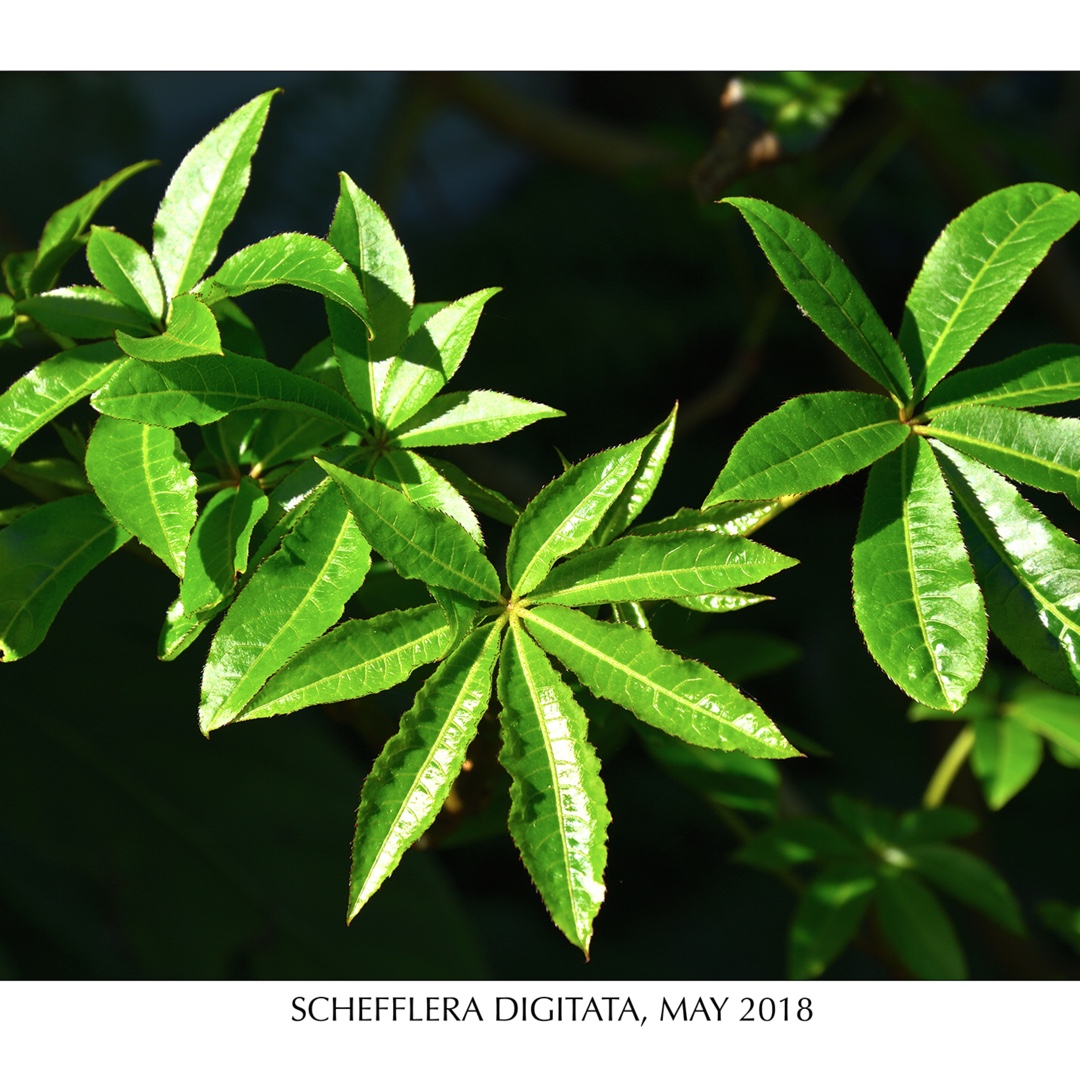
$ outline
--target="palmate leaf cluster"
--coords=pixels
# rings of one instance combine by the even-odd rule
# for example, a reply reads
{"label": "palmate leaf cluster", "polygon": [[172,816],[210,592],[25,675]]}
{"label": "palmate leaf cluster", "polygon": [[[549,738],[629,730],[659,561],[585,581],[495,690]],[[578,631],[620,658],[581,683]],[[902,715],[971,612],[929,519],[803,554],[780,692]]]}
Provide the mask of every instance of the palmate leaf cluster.
{"label": "palmate leaf cluster", "polygon": [[[0,660],[17,661],[39,647],[66,596],[96,565],[126,544],[159,561],[178,581],[157,645],[160,660],[176,658],[219,618],[203,669],[198,721],[205,734],[232,723],[375,694],[437,664],[372,767],[358,810],[349,910],[352,919],[433,821],[464,765],[479,724],[498,699],[502,765],[511,778],[509,830],[553,920],[586,952],[602,897],[609,815],[583,698],[604,697],[665,734],[702,748],[778,759],[798,754],[760,707],[702,662],[682,658],[658,644],[649,630],[647,605],[668,600],[701,611],[736,610],[765,598],[744,589],[795,562],[742,536],[782,508],[782,499],[740,502],[633,527],[660,479],[674,430],[675,412],[649,435],[570,466],[523,509],[429,453],[430,448],[495,441],[559,410],[488,390],[449,390],[493,288],[447,303],[418,303],[406,253],[381,208],[344,174],[327,239],[291,232],[256,242],[215,264],[224,233],[239,208],[274,91],[238,109],[187,154],[168,185],[153,223],[151,247],[93,221],[110,193],[151,162],[123,170],[49,218],[37,250],[7,256],[0,328],[6,339],[56,347],[0,397],[0,467],[39,501],[5,510],[0,538]],[[272,362],[238,298],[280,284],[312,292],[324,300],[328,334],[287,369]],[[432,603],[341,620],[374,567],[388,579],[422,582]],[[477,511],[511,527],[504,580],[488,554]],[[50,424],[67,456],[24,458]],[[81,254],[96,284],[59,285],[64,269]],[[87,434],[69,417],[87,397],[97,416]]]}
{"label": "palmate leaf cluster", "polygon": [[1058,690],[1080,693],[1080,547],[1020,494],[1012,481],[1063,495],[1080,507],[1080,421],[1029,411],[1080,398],[1080,348],[1047,344],[980,368],[949,374],[1005,307],[1051,246],[1080,220],[1080,195],[1047,184],[1025,183],[985,196],[950,223],[932,247],[909,294],[898,337],[894,338],[846,266],[815,232],[786,212],[755,198],[727,198],[746,219],[785,287],[810,319],[885,392],[836,391],[798,396],[754,424],[736,444],[706,501],[707,508],[735,499],[767,499],[818,489],[866,467],[871,467],[853,554],[854,610],[869,650],[888,676],[924,707],[954,712],[962,707],[985,670],[988,626],[1033,674]]}

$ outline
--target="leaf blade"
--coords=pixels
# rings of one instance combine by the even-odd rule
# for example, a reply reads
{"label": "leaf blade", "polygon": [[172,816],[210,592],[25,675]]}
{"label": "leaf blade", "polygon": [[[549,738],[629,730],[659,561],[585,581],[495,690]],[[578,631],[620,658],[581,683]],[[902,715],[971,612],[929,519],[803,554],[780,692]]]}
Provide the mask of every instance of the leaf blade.
{"label": "leaf blade", "polygon": [[393,432],[393,439],[399,447],[440,446],[484,443],[498,440],[544,418],[564,416],[563,411],[493,391],[464,391],[437,396]]}
{"label": "leaf blade", "polygon": [[171,303],[165,331],[159,335],[148,337],[134,337],[121,331],[117,332],[116,341],[128,356],[149,362],[160,363],[206,355],[224,356],[220,334],[216,320],[211,310],[192,295],[177,296]]}

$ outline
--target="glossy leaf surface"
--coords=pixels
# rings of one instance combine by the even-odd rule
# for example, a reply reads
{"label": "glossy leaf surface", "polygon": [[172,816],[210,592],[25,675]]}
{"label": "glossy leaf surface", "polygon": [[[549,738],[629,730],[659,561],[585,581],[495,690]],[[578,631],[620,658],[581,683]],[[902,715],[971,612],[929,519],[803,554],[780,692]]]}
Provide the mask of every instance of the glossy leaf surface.
{"label": "glossy leaf surface", "polygon": [[677,404],[668,416],[649,436],[636,469],[618,497],[605,514],[599,526],[590,539],[593,544],[604,544],[618,536],[631,526],[645,508],[658,484],[668,457],[674,437],[677,412]]}
{"label": "glossy leaf surface", "polygon": [[885,935],[905,964],[916,977],[927,979],[964,979],[967,973],[965,959],[954,929],[939,901],[912,873],[882,874],[874,897],[877,911]]}
{"label": "glossy leaf surface", "polygon": [[436,446],[484,443],[500,439],[541,419],[566,415],[559,410],[493,391],[462,391],[437,396],[405,423],[394,431],[394,441],[401,447]]}
{"label": "glossy leaf surface", "polygon": [[233,298],[254,291],[282,284],[296,286],[316,293],[347,308],[366,323],[370,320],[366,302],[354,275],[342,257],[330,243],[317,237],[299,233],[289,233],[267,238],[241,250],[229,258],[215,274],[195,290],[195,295],[211,306],[223,298]]}
{"label": "glossy leaf surface", "polygon": [[186,456],[173,430],[102,416],[96,423],[88,443],[85,462],[88,477],[101,501],[121,525],[154,553],[179,577],[183,577],[187,545],[196,519],[196,480]]}
{"label": "glossy leaf surface", "polygon": [[870,867],[866,863],[831,866],[809,883],[800,901],[790,930],[788,962],[788,978],[805,979],[818,977],[855,937],[871,900],[877,881]]}
{"label": "glossy leaf surface", "polygon": [[422,686],[411,709],[402,717],[399,731],[385,744],[364,785],[356,822],[348,917],[353,919],[398,864],[405,851],[426,831],[444,802],[464,762],[467,751],[490,699],[492,676],[499,649],[499,634],[494,623],[473,631]]}
{"label": "glossy leaf surface", "polygon": [[931,449],[920,439],[912,438],[872,467],[853,553],[854,612],[871,653],[889,677],[914,699],[933,708],[956,710],[979,681],[986,659],[988,627],[983,600],[967,557],[949,493]]}
{"label": "glossy leaf surface", "polygon": [[840,258],[816,233],[790,214],[759,199],[745,198],[727,198],[720,201],[734,205],[744,216],[781,281],[805,312],[848,357],[890,392],[898,402],[908,403],[912,396],[912,380],[901,351],[862,289]]}
{"label": "glossy leaf surface", "polygon": [[505,638],[499,669],[499,691],[503,745],[499,760],[512,778],[509,829],[522,859],[557,927],[588,956],[593,921],[604,898],[603,874],[606,861],[606,833],[610,818],[596,754],[588,740],[588,719],[543,652],[516,623]]}
{"label": "glossy leaf surface", "polygon": [[184,158],[171,179],[155,218],[153,229],[154,242],[153,255],[168,299],[189,291],[203,275],[214,259],[223,232],[235,215],[248,184],[251,160],[255,152],[275,90],[260,95],[237,110],[202,139]]}
{"label": "glossy leaf surface", "polygon": [[782,499],[747,501],[725,501],[703,509],[684,508],[665,518],[633,526],[629,533],[643,536],[665,534],[683,531],[705,531],[730,536],[747,535],[768,521],[788,505],[791,500]]}
{"label": "glossy leaf surface", "polygon": [[0,530],[0,662],[21,659],[40,645],[59,609],[71,590],[99,563],[130,538],[93,495],[85,494],[50,502],[20,515],[13,523]]}
{"label": "glossy leaf surface", "polygon": [[86,252],[88,264],[98,282],[129,307],[140,310],[153,319],[161,318],[165,308],[165,299],[160,280],[149,253],[136,241],[119,232],[94,226],[91,230]]}
{"label": "glossy leaf surface", "polygon": [[899,422],[895,405],[885,397],[858,392],[838,391],[796,397],[752,425],[736,444],[704,504],[706,508],[721,501],[769,499],[824,487],[869,465],[900,445],[909,434],[909,427]]}
{"label": "glossy leaf surface", "polygon": [[578,549],[587,541],[634,473],[648,439],[646,438],[596,454],[571,467],[539,492],[529,503],[513,527],[507,549],[507,572],[510,586],[515,595],[527,594],[544,579],[556,560]]}
{"label": "glossy leaf surface", "polygon": [[970,206],[948,225],[929,252],[908,297],[899,337],[900,345],[914,372],[917,399],[923,397],[954,367],[1003,310],[1052,245],[1080,220],[1080,196],[1048,184],[1026,183],[996,191]]}
{"label": "glossy leaf surface", "polygon": [[324,632],[340,618],[346,602],[362,583],[370,565],[370,550],[341,499],[331,497],[320,501],[318,514],[306,514],[283,540],[280,549],[260,565],[227,612],[211,645],[203,675],[199,725],[205,734],[239,718],[249,701],[268,679],[304,646]]}
{"label": "glossy leaf surface", "polygon": [[429,584],[451,589],[480,600],[498,600],[500,591],[497,573],[462,526],[447,515],[418,505],[402,493],[384,484],[362,478],[323,461],[316,459],[339,486],[355,519],[371,546],[393,564],[400,575],[407,578],[417,578]]}
{"label": "glossy leaf surface", "polygon": [[423,457],[409,450],[391,449],[376,459],[373,470],[375,478],[401,490],[417,505],[440,511],[457,521],[479,546],[483,546],[484,540],[480,524],[471,505],[450,481]]}
{"label": "glossy leaf surface", "polygon": [[6,464],[24,440],[43,427],[69,407],[100,388],[121,366],[123,354],[112,341],[85,345],[61,352],[39,364],[13,383],[0,397],[0,467]]}
{"label": "glossy leaf surface", "polygon": [[578,611],[551,605],[544,605],[524,612],[527,629],[542,647],[576,675],[592,693],[612,701],[635,714],[639,719],[695,745],[726,750],[741,750],[753,757],[778,758],[799,756],[760,708],[704,664],[684,659],[656,644],[647,633],[626,625],[601,623]]}
{"label": "glossy leaf surface", "polygon": [[355,429],[364,427],[363,418],[346,399],[321,383],[279,368],[265,360],[227,352],[223,357],[207,356],[164,363],[148,363],[131,358],[91,400],[100,413],[172,428],[188,423],[209,424],[238,409],[275,408],[312,415]]}
{"label": "glossy leaf surface", "polygon": [[172,301],[165,331],[159,335],[151,337],[134,337],[118,330],[117,342],[128,356],[151,362],[160,363],[207,355],[224,355],[217,322],[211,310],[193,296],[183,294]]}
{"label": "glossy leaf surface", "polygon": [[929,434],[1019,482],[1044,490],[1064,493],[1074,505],[1080,506],[1080,420],[1047,416],[987,405],[972,405],[953,408],[937,418],[928,430]]}
{"label": "glossy leaf surface", "polygon": [[1009,481],[952,448],[938,442],[934,444],[959,507],[967,544],[985,600],[992,630],[1031,672],[1058,689],[1080,692],[1080,547],[1022,498]]}
{"label": "glossy leaf surface", "polygon": [[139,333],[152,333],[154,328],[152,319],[141,311],[128,307],[106,290],[91,286],[72,286],[57,289],[31,297],[18,303],[15,309],[21,314],[27,315],[47,329],[69,337],[90,339],[111,337],[118,329]]}
{"label": "glossy leaf surface", "polygon": [[982,404],[1016,408],[1028,408],[1080,399],[1080,349],[1073,345],[1048,345],[1022,352],[999,362],[956,372],[940,383],[923,405],[923,411],[932,417],[942,410],[958,405]]}
{"label": "glossy leaf surface", "polygon": [[272,677],[252,700],[239,718],[244,720],[293,712],[311,705],[355,699],[386,689],[403,681],[418,667],[439,660],[451,642],[451,630],[440,604],[432,604],[425,607],[392,612],[366,620],[350,620],[333,629],[301,650]]}
{"label": "glossy leaf surface", "polygon": [[752,584],[797,562],[762,545],[739,537],[721,538],[703,531],[643,538],[630,535],[600,548],[591,548],[560,563],[530,595],[532,600],[575,606],[624,601],[664,599],[714,593]]}
{"label": "glossy leaf surface", "polygon": [[411,418],[438,393],[458,369],[470,344],[484,306],[499,290],[490,288],[467,296],[438,310],[413,332],[394,358],[381,365],[375,376],[376,414],[389,429],[395,429]]}

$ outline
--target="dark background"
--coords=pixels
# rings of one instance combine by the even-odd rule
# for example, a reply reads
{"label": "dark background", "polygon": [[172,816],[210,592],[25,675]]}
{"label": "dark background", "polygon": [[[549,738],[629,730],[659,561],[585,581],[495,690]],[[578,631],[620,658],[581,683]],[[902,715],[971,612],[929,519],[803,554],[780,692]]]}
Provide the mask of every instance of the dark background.
{"label": "dark background", "polygon": [[[187,149],[235,107],[279,85],[246,198],[220,249],[223,255],[277,231],[327,232],[342,169],[384,206],[409,252],[419,299],[451,299],[493,284],[505,290],[488,305],[455,388],[493,388],[547,403],[568,413],[457,459],[479,478],[523,502],[560,469],[556,447],[572,460],[646,433],[679,401],[681,426],[648,516],[701,504],[737,436],[794,394],[867,385],[782,292],[739,215],[712,200],[745,193],[773,201],[811,224],[841,253],[893,331],[924,253],[948,220],[978,197],[1006,184],[1035,179],[1076,188],[1080,171],[1080,75],[1048,73],[883,74],[858,81],[836,123],[773,147],[746,116],[719,103],[730,76],[692,72],[480,75],[250,73],[0,74],[0,252],[34,248],[48,214],[128,163],[155,157],[163,164],[128,181],[96,217],[145,243],[166,181]],[[0,974],[28,978],[779,978],[794,897],[774,880],[730,860],[738,841],[706,802],[668,777],[614,727],[597,730],[612,813],[607,893],[588,965],[551,924],[503,828],[410,855],[350,929],[343,922],[356,796],[370,760],[338,713],[302,713],[199,736],[195,715],[204,639],[170,665],[153,656],[159,627],[176,586],[162,569],[120,552],[78,586],[36,653],[0,671]],[[783,670],[746,679],[746,688],[780,724],[828,752],[782,766],[789,799],[819,813],[838,789],[900,811],[915,806],[955,726],[909,723],[906,698],[869,659],[850,610],[850,555],[864,479],[856,476],[809,497],[759,534],[801,564],[767,583],[777,601],[716,620],[725,633],[769,634],[773,655],[795,657]],[[1075,842],[1077,776],[1048,758],[1035,781],[1002,812],[990,816],[966,770],[949,798],[985,815],[972,846],[1009,879],[1033,928],[1026,942],[997,933],[977,916],[952,908],[975,977],[1076,977],[1077,966],[1031,913],[1043,899],[1080,900]],[[1058,246],[966,363],[989,362],[1038,343],[1080,340],[1079,249],[1074,235]],[[325,333],[320,301],[281,290],[244,299],[275,361],[287,365]],[[877,978],[890,972],[852,949],[829,972],[832,977]],[[1050,495],[1036,501],[1069,532],[1076,511]],[[0,360],[12,378],[37,358],[7,350]],[[697,631],[691,615],[667,613],[673,636]],[[0,477],[4,506],[20,492]],[[1008,671],[1012,662],[994,646],[990,658]]]}

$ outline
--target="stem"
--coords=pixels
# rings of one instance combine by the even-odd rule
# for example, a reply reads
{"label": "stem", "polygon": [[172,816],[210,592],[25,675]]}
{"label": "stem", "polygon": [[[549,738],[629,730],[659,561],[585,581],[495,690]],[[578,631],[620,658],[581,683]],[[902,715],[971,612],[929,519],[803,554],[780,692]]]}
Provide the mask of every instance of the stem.
{"label": "stem", "polygon": [[965,724],[941,760],[925,792],[922,802],[924,808],[931,809],[940,806],[959,770],[971,752],[975,741],[974,725]]}

